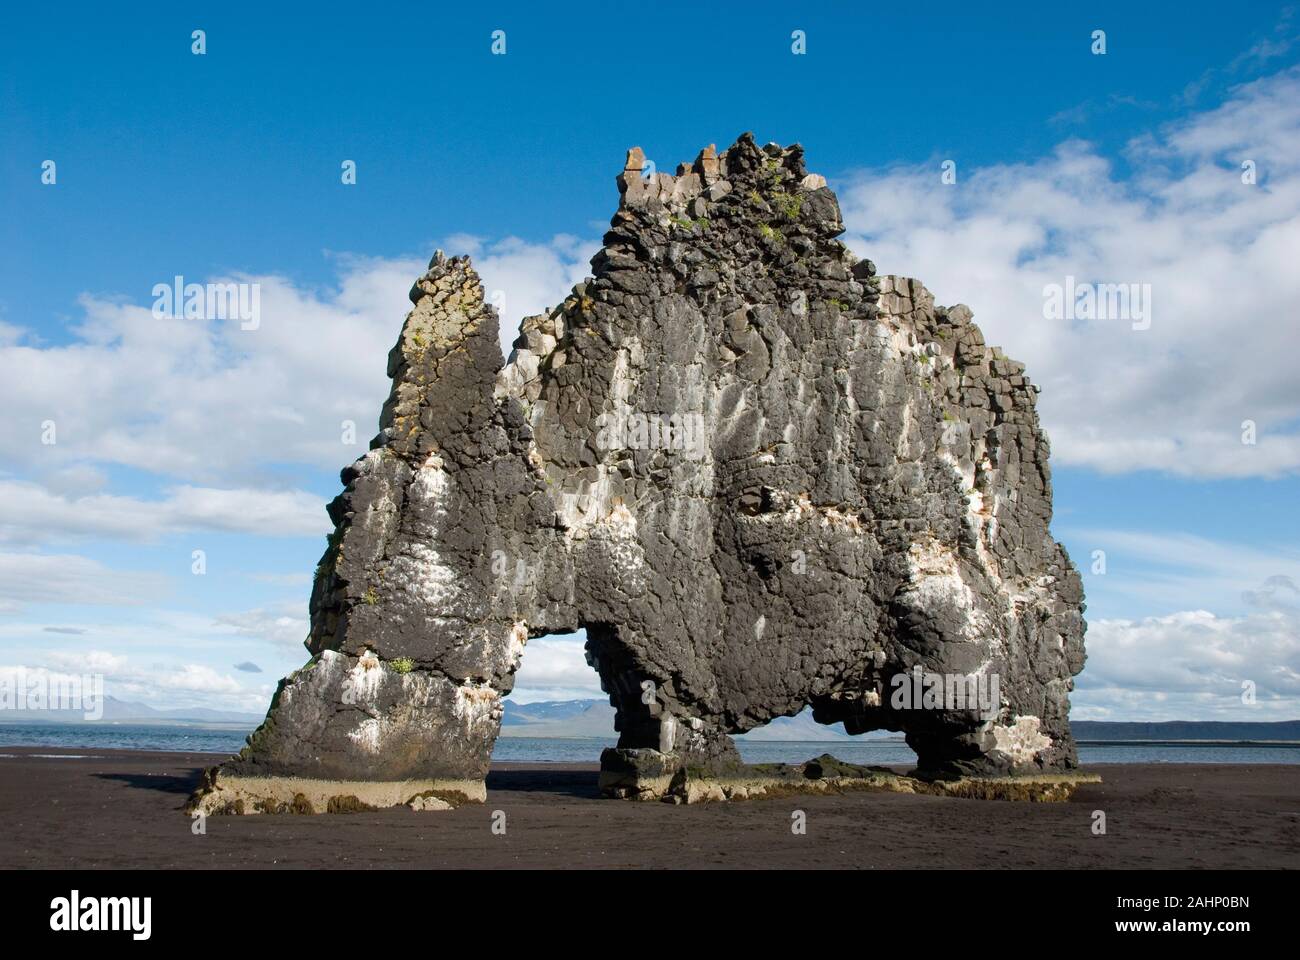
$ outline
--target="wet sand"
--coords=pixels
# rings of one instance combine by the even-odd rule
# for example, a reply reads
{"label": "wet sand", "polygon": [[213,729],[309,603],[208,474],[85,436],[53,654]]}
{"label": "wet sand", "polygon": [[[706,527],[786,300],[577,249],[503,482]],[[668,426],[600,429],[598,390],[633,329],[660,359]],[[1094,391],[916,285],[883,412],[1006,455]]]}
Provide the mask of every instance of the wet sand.
{"label": "wet sand", "polygon": [[[403,809],[342,815],[209,817],[205,835],[195,835],[182,808],[202,769],[224,758],[214,755],[0,746],[0,868],[223,868],[227,867],[356,868],[907,868],[1294,868],[1300,865],[1300,765],[1097,765],[1103,784],[1082,786],[1068,803],[1047,804],[982,801],[883,793],[854,793],[680,806],[601,799],[594,764],[496,764],[489,775],[487,804],[422,814]],[[806,812],[807,834],[792,834],[792,812]],[[1106,812],[1106,835],[1092,834],[1094,810]],[[505,835],[493,833],[494,811],[504,812]]]}

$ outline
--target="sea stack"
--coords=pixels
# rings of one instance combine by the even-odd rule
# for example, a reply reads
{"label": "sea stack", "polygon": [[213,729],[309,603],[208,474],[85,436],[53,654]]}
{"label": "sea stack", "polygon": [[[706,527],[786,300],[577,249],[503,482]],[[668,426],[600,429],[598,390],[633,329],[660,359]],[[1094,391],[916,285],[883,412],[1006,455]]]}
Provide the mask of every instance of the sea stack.
{"label": "sea stack", "polygon": [[617,711],[618,746],[601,757],[604,792],[627,798],[719,798],[748,775],[729,736],[811,707],[818,722],[843,722],[849,732],[901,730],[919,757],[914,784],[964,784],[958,795],[1035,796],[1032,785],[1068,782],[1077,765],[1067,697],[1084,662],[1083,586],[1063,547],[1052,539],[1048,449],[1024,367],[986,344],[967,306],[939,307],[920,281],[877,273],[837,239],[844,229],[837,199],[797,146],[760,145],[747,133],[721,154],[710,147],[672,174],[643,175],[642,151],[631,149],[617,183],[621,201],[589,277],[555,308],[525,320],[507,363],[498,346],[498,319],[468,258],[437,255],[411,290],[412,307],[388,360],[393,387],[369,452],[342,472],[344,490],[328,507],[336,527],[317,570],[311,601],[310,662],[281,683],[266,719],[241,754],[209,772],[193,804],[210,812],[338,811],[405,804],[429,810],[480,800],[505,698],[530,638],[586,628],[588,657]]}

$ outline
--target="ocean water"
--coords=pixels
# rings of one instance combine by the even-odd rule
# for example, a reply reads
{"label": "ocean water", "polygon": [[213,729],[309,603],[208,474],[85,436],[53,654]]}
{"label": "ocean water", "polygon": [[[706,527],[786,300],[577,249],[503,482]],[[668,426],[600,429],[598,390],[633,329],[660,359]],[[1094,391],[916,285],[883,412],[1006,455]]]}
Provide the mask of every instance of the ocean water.
{"label": "ocean water", "polygon": [[233,754],[242,748],[251,729],[227,727],[202,727],[105,723],[62,723],[40,724],[15,723],[0,725],[0,753],[7,746],[43,746],[63,748],[110,749]]}
{"label": "ocean water", "polygon": [[[1300,764],[1300,746],[1197,745],[1149,743],[1145,744],[1083,745],[1079,747],[1080,764],[1085,765],[1112,763],[1187,763]],[[889,740],[793,741],[783,742],[740,739],[735,742],[742,757],[748,763],[798,763],[828,752],[843,761],[863,765],[906,766],[916,764],[916,755],[904,742]],[[615,739],[577,739],[565,740],[513,737],[498,739],[492,756],[495,761],[534,762],[597,762],[602,748],[615,745]]]}
{"label": "ocean water", "polygon": [[[249,729],[185,727],[160,725],[55,723],[51,724],[0,724],[0,755],[6,746],[71,748],[84,750],[117,749],[232,754],[242,748]],[[1107,744],[1085,743],[1078,748],[1082,765],[1113,763],[1267,763],[1300,764],[1300,745],[1265,746],[1224,744],[1196,745],[1169,743],[1135,743]],[[828,752],[850,763],[893,766],[914,764],[916,755],[901,741],[867,740],[765,742],[742,739],[735,741],[744,760],[751,763],[800,762]],[[504,737],[497,739],[492,759],[499,762],[546,762],[597,763],[602,749],[615,745],[615,737],[554,739],[546,738]]]}

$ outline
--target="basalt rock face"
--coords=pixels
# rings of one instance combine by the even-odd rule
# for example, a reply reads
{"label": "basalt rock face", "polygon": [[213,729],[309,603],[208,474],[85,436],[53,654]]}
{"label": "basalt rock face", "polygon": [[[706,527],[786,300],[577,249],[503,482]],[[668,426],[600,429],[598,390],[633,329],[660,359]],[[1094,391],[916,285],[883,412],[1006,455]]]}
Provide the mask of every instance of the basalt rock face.
{"label": "basalt rock face", "polygon": [[806,172],[801,148],[759,147],[748,134],[719,156],[710,149],[675,175],[643,176],[640,150],[632,150],[618,182],[621,202],[589,278],[553,311],[526,319],[508,364],[500,356],[497,318],[468,259],[436,257],[410,293],[414,305],[388,363],[394,386],[371,450],[342,474],[347,490],[329,506],[336,528],[312,589],[311,663],[283,683],[264,725],[212,781],[467,785],[480,785],[527,638],[586,627],[589,657],[618,712],[619,746],[602,757],[602,783],[611,795],[660,796],[685,772],[725,775],[740,765],[729,736],[812,705],[817,721],[905,732],[926,778],[1060,772],[1076,765],[1067,696],[1084,659],[1081,579],[1052,536],[1048,451],[1023,367],[986,346],[966,306],[938,307],[918,281],[876,274],[836,239],[843,230],[838,202],[821,177]]}

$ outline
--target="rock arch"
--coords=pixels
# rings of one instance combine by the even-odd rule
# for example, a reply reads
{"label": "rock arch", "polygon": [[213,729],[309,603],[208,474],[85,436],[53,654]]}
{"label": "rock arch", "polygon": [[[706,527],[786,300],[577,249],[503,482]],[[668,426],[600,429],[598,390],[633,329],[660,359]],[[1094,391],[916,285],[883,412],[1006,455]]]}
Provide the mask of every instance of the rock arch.
{"label": "rock arch", "polygon": [[[619,747],[602,757],[602,785],[612,796],[670,795],[684,776],[727,778],[740,768],[730,736],[812,705],[818,721],[905,731],[923,780],[1063,774],[1077,765],[1068,723],[1068,693],[1084,659],[1081,578],[1052,535],[1048,452],[1023,367],[986,346],[966,307],[941,308],[918,281],[877,274],[836,239],[844,229],[835,195],[804,167],[802,147],[758,146],[748,133],[720,155],[710,148],[675,174],[643,178],[641,151],[633,149],[618,180],[621,201],[589,278],[552,311],[525,319],[508,364],[498,348],[498,320],[468,259],[437,254],[411,291],[412,308],[388,361],[393,387],[370,451],[341,474],[346,490],[328,506],[335,528],[311,592],[310,664],[283,681],[266,719],[239,756],[209,772],[198,802],[207,809],[279,809],[296,801],[321,810],[340,795],[379,807],[423,796],[429,804],[479,799],[505,696],[528,637],[588,628],[590,654],[618,711]],[[901,675],[996,679],[997,703],[899,707],[892,694]]]}

